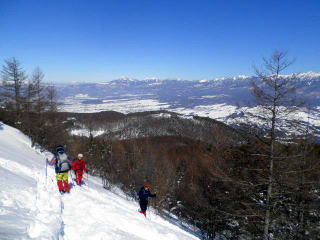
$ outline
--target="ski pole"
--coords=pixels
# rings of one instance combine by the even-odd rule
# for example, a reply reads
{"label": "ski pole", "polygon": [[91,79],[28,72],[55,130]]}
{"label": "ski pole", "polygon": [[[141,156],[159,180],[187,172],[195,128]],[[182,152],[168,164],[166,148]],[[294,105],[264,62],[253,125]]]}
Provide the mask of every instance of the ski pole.
{"label": "ski pole", "polygon": [[88,171],[87,174],[87,186],[89,186],[89,182]]}
{"label": "ski pole", "polygon": [[72,174],[72,170],[69,171],[70,174],[69,174],[71,178],[72,182],[73,186],[74,184],[74,182]]}
{"label": "ski pole", "polygon": [[[151,216],[151,212],[150,207],[149,205],[147,209],[148,211],[149,219],[152,220]],[[150,202],[151,203],[152,199]],[[151,205],[152,204],[150,204],[150,205]]]}
{"label": "ski pole", "polygon": [[46,185],[47,183],[47,169],[48,159],[46,157],[46,174],[45,172],[46,179],[45,177],[46,181]]}

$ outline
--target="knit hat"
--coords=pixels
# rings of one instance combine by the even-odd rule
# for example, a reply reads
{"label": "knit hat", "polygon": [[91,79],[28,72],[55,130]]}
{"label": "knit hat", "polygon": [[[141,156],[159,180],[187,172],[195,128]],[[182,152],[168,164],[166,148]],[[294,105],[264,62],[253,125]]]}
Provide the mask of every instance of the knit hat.
{"label": "knit hat", "polygon": [[56,148],[56,152],[63,153],[64,151],[64,147],[62,145],[58,145]]}
{"label": "knit hat", "polygon": [[143,186],[145,187],[143,188],[147,188],[152,189],[152,186],[149,184],[145,183]]}

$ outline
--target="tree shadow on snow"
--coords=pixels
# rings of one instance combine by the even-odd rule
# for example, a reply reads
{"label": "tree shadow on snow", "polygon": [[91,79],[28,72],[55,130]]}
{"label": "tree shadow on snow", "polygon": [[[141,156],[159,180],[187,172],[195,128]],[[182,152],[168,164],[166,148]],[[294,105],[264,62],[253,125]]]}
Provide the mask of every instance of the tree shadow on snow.
{"label": "tree shadow on snow", "polygon": [[183,222],[178,220],[176,217],[170,216],[171,215],[164,213],[166,214],[162,214],[161,217],[169,222],[173,225],[177,226],[187,232],[197,237],[200,237],[200,233],[198,229],[196,229],[192,230],[192,226],[187,224]]}

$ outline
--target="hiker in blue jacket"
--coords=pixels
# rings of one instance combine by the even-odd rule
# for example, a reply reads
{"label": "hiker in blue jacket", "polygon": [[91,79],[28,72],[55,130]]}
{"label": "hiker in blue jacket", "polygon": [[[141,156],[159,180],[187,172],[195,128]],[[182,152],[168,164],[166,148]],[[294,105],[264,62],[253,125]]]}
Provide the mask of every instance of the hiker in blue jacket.
{"label": "hiker in blue jacket", "polygon": [[139,212],[143,214],[146,218],[146,212],[148,204],[148,198],[151,197],[156,197],[156,194],[152,194],[149,189],[151,188],[151,185],[149,184],[144,184],[144,185],[140,190],[138,193],[140,207],[140,211]]}
{"label": "hiker in blue jacket", "polygon": [[48,161],[48,164],[55,167],[56,177],[58,188],[61,194],[62,193],[69,193],[70,191],[70,186],[68,182],[68,172],[71,168],[71,163],[72,163],[68,156],[65,152],[64,147],[60,145],[56,147],[56,153],[50,161]]}

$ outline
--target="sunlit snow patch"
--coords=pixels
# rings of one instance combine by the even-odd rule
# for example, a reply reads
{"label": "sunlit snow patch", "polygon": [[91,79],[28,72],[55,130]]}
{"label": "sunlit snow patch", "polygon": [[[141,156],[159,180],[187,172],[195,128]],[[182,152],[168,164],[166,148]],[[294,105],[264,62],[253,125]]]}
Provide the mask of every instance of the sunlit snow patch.
{"label": "sunlit snow patch", "polygon": [[149,99],[145,100],[130,100],[122,99],[120,100],[112,100],[109,102],[104,102],[108,100],[104,100],[102,104],[89,104],[73,103],[69,105],[65,105],[61,106],[60,111],[72,112],[85,113],[90,113],[104,111],[115,111],[123,113],[141,112],[146,111],[153,111],[158,110],[165,109],[170,107],[170,105],[166,103],[162,103],[156,100]]}

